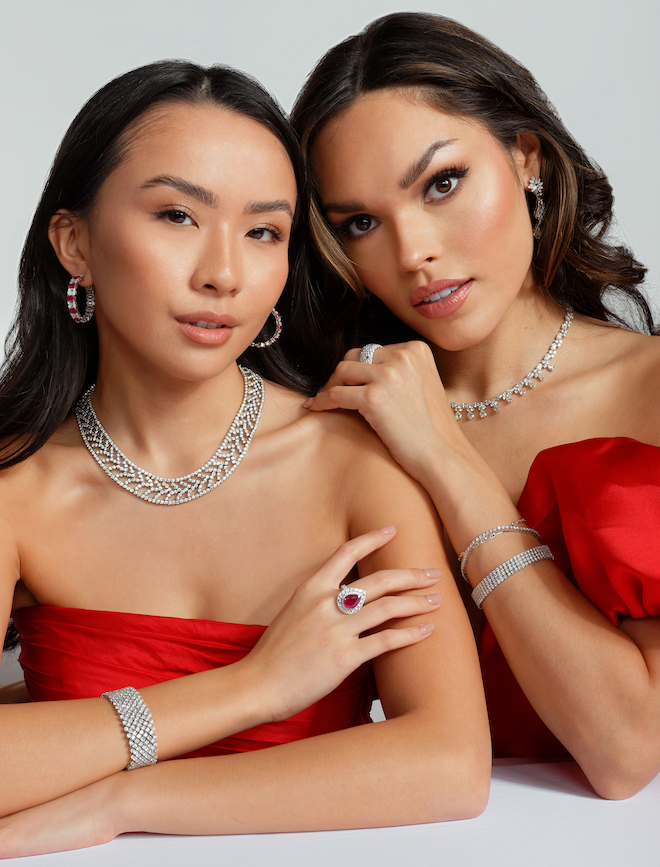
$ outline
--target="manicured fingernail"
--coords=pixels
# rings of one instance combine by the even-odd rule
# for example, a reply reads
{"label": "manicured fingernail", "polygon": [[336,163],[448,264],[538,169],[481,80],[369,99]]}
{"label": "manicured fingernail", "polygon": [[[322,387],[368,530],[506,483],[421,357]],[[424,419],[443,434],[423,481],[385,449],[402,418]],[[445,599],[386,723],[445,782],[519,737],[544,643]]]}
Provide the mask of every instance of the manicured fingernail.
{"label": "manicured fingernail", "polygon": [[431,595],[427,595],[427,599],[430,604],[434,605],[438,605],[440,604],[442,600],[442,596],[438,594],[435,594]]}
{"label": "manicured fingernail", "polygon": [[396,529],[394,525],[389,525],[380,529],[381,532],[387,535],[390,535],[394,533]]}
{"label": "manicured fingernail", "polygon": [[433,578],[437,578],[441,577],[442,574],[440,570],[435,568],[425,570],[426,577]]}
{"label": "manicured fingernail", "polygon": [[420,632],[425,635],[432,633],[434,631],[435,625],[432,623],[427,623],[419,626]]}
{"label": "manicured fingernail", "polygon": [[312,406],[313,402],[313,398],[310,397],[304,401],[302,405],[306,408],[310,408]]}

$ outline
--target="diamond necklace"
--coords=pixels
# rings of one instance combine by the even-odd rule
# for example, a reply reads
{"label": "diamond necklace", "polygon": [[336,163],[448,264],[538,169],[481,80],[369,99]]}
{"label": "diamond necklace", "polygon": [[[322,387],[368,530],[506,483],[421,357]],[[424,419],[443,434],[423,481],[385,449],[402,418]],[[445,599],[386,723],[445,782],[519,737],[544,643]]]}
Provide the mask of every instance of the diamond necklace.
{"label": "diamond necklace", "polygon": [[244,395],[240,408],[220,446],[210,460],[199,469],[183,477],[167,478],[156,476],[139,467],[127,458],[111,439],[97,417],[92,402],[94,385],[80,398],[75,411],[82,438],[91,454],[101,467],[113,481],[132,494],[148,502],[160,505],[178,505],[200,497],[217,487],[236,469],[246,453],[259,422],[264,402],[264,387],[262,378],[249,369],[239,366],[244,380]]}
{"label": "diamond necklace", "polygon": [[574,313],[570,305],[566,310],[565,318],[560,329],[542,360],[537,364],[535,368],[522,379],[506,391],[491,399],[468,404],[450,402],[450,407],[454,410],[456,420],[461,420],[463,411],[466,411],[467,420],[473,419],[475,411],[478,411],[480,418],[485,418],[487,414],[486,407],[492,407],[494,413],[500,412],[499,402],[504,401],[509,405],[512,401],[513,394],[521,396],[525,394],[525,388],[534,388],[536,384],[535,380],[541,381],[545,378],[543,373],[544,369],[551,372],[555,369],[551,362],[564,339],[573,319]]}

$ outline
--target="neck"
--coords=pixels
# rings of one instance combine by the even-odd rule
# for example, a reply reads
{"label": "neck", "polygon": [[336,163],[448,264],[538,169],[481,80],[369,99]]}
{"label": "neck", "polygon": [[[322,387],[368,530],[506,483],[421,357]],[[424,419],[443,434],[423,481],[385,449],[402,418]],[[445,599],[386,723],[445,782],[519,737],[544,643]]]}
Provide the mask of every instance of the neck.
{"label": "neck", "polygon": [[529,297],[517,299],[494,330],[484,339],[478,343],[461,350],[449,351],[437,346],[433,347],[435,359],[450,401],[458,403],[473,403],[490,399],[510,388],[536,367],[548,350],[563,322],[565,311],[540,293],[535,293]]}
{"label": "neck", "polygon": [[186,475],[202,466],[217,449],[230,426],[241,404],[244,391],[243,378],[235,362],[211,379],[198,382],[174,380],[144,370],[122,369],[100,363],[93,403],[97,416],[110,437],[131,461],[153,474],[170,478]]}

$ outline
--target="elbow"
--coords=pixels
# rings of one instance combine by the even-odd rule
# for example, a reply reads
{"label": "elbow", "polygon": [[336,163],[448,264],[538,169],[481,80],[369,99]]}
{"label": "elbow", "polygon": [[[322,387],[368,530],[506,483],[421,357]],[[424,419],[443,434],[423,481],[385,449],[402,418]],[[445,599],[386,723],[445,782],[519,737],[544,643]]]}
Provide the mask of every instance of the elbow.
{"label": "elbow", "polygon": [[464,763],[462,770],[458,775],[456,790],[456,814],[452,817],[456,819],[463,819],[476,818],[484,812],[488,804],[490,792],[492,757],[489,751],[485,759],[477,759]]}
{"label": "elbow", "polygon": [[615,739],[610,745],[606,755],[600,755],[590,762],[580,763],[596,793],[601,797],[608,800],[624,800],[636,794],[648,785],[660,771],[660,754],[656,737],[652,743],[636,734],[630,734],[624,738]]}
{"label": "elbow", "polygon": [[468,749],[462,748],[451,754],[444,753],[439,759],[437,767],[433,767],[434,762],[428,764],[423,774],[432,786],[429,786],[426,817],[420,820],[427,823],[475,818],[481,815],[486,808],[489,801],[492,759],[490,749]]}
{"label": "elbow", "polygon": [[643,777],[636,775],[628,775],[624,777],[620,775],[609,775],[605,774],[589,779],[595,791],[601,798],[608,800],[624,800],[629,798],[641,791],[652,779],[655,775],[648,777]]}
{"label": "elbow", "polygon": [[625,800],[635,795],[649,784],[655,777],[660,769],[657,765],[652,768],[631,766],[622,767],[618,761],[615,767],[610,767],[591,773],[586,774],[595,791],[601,798],[609,800]]}

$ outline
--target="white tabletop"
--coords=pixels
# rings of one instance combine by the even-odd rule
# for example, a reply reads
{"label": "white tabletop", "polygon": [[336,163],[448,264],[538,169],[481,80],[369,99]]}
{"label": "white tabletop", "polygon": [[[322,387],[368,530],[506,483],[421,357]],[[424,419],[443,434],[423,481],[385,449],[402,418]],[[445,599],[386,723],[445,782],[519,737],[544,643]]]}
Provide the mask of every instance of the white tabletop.
{"label": "white tabletop", "polygon": [[473,820],[383,829],[292,834],[214,837],[184,837],[141,834],[125,835],[101,847],[51,855],[25,858],[15,862],[22,867],[76,867],[116,865],[123,867],[202,867],[208,865],[251,867],[398,867],[435,864],[451,867],[602,867],[658,867],[660,863],[660,776],[638,795],[625,801],[604,801],[595,795],[575,763],[549,763],[494,766],[490,803],[484,814]]}

